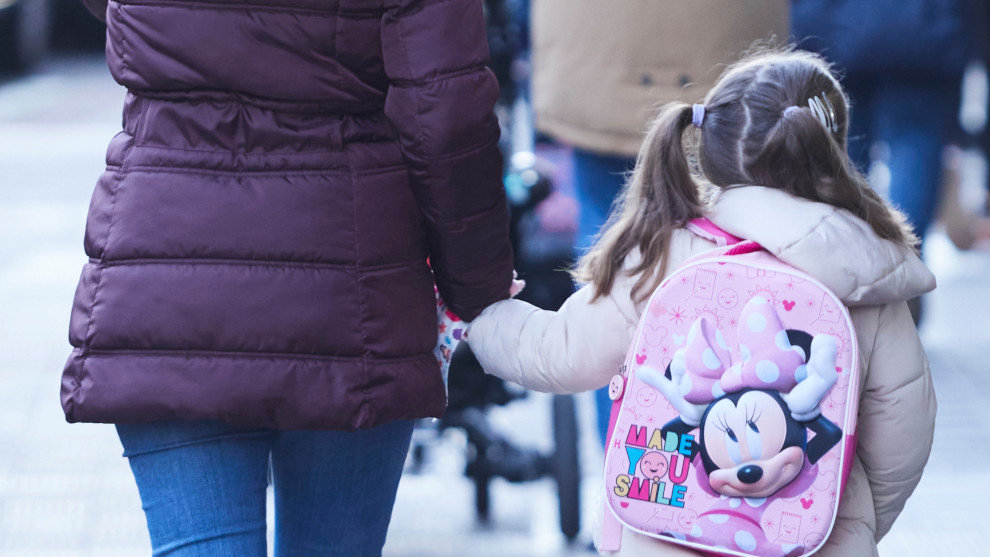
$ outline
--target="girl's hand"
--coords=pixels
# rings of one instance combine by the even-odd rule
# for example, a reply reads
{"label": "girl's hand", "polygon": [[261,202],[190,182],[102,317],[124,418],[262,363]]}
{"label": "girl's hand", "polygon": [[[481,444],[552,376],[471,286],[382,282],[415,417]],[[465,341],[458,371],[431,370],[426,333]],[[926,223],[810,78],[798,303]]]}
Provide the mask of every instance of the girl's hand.
{"label": "girl's hand", "polygon": [[[521,292],[525,287],[527,281],[518,279],[518,273],[514,270],[509,292],[510,298],[513,298]],[[462,337],[465,341],[468,339],[470,328],[470,324],[466,324]]]}

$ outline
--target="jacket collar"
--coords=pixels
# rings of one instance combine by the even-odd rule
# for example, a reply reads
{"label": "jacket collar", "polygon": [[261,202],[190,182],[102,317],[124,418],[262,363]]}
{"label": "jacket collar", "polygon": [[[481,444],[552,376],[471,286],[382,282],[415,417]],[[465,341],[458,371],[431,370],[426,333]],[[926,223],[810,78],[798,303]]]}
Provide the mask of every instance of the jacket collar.
{"label": "jacket collar", "polygon": [[780,190],[758,186],[737,186],[720,191],[706,214],[711,221],[731,234],[757,242],[780,259],[816,278],[831,289],[846,305],[869,305],[901,302],[935,289],[935,278],[914,251],[878,237],[866,223],[849,212],[830,205],[801,199]]}

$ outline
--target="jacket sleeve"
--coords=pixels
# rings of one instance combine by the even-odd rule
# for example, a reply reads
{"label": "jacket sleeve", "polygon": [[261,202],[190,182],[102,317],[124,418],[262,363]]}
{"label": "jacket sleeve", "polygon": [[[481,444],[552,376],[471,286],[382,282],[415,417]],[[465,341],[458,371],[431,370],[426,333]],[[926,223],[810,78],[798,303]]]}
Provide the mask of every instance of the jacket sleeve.
{"label": "jacket sleeve", "polygon": [[486,372],[533,390],[562,394],[585,391],[603,386],[617,373],[635,333],[638,317],[621,307],[611,295],[591,301],[593,290],[591,286],[585,286],[571,296],[558,311],[542,310],[525,302],[513,299],[502,301],[486,309],[469,327],[468,340],[473,352]]}
{"label": "jacket sleeve", "polygon": [[[591,390],[605,385],[618,371],[634,338],[641,313],[645,310],[646,302],[635,302],[631,293],[639,275],[629,275],[628,271],[638,266],[640,260],[638,252],[629,255],[623,265],[624,272],[618,274],[609,294],[593,300],[593,286],[586,285],[570,296],[558,311],[546,311],[516,299],[502,301],[486,309],[470,326],[468,336],[469,345],[486,372],[535,390],[562,394]],[[683,229],[674,231],[669,248],[668,274],[690,257],[715,247],[714,243]]]}
{"label": "jacket sleeve", "polygon": [[493,111],[499,88],[493,73],[486,66],[488,54],[482,3],[477,0],[387,0],[382,23],[382,53],[389,84],[384,111],[398,132],[402,152],[409,167],[410,180],[426,225],[431,261],[439,291],[450,309],[465,321],[473,319],[487,306],[508,296],[512,273],[512,256],[508,233],[508,214],[502,182],[502,160],[498,146],[499,126]]}
{"label": "jacket sleeve", "polygon": [[81,0],[88,10],[101,20],[106,21],[106,12],[108,4],[108,0]]}
{"label": "jacket sleeve", "polygon": [[936,402],[928,361],[906,304],[900,303],[883,306],[879,311],[877,336],[870,357],[864,388],[861,394],[857,453],[864,467],[872,494],[876,518],[875,537],[878,541],[887,533],[920,479],[930,453],[933,440]]}

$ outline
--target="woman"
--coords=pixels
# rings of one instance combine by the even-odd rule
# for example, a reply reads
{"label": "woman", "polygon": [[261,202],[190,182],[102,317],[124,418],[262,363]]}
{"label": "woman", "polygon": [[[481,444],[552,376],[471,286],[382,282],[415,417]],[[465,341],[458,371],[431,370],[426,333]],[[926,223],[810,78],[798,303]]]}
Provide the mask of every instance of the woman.
{"label": "woman", "polygon": [[469,321],[485,306],[507,296],[512,275],[494,105],[498,85],[483,65],[488,55],[481,4],[473,0],[380,0],[376,2],[296,0],[262,3],[85,0],[108,25],[107,58],[114,78],[128,89],[122,131],[113,140],[90,207],[85,244],[90,260],[82,272],[69,329],[74,349],[62,377],[62,404],[69,422],[115,422],[140,490],[155,555],[263,555],[265,551],[265,472],[271,455],[276,505],[276,553],[290,555],[371,555],[380,554],[414,418],[441,415],[446,401],[439,368],[431,352],[436,342],[434,280],[451,310]]}

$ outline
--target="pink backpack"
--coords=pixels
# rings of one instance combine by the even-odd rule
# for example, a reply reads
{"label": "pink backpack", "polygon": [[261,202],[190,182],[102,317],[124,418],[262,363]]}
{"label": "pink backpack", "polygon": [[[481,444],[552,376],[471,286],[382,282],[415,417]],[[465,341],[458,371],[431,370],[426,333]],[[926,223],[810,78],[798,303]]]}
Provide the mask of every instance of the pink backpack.
{"label": "pink backpack", "polygon": [[728,235],[706,219],[695,219],[688,227],[699,235],[716,241],[721,247],[692,258],[663,281],[650,298],[623,366],[608,388],[613,401],[605,461],[606,507],[601,550],[619,550],[623,525],[645,535],[719,555],[796,556],[813,554],[827,539],[835,520],[839,499],[852,462],[859,393],[857,341],[848,313],[839,299],[818,281],[772,256],[757,244]]}

